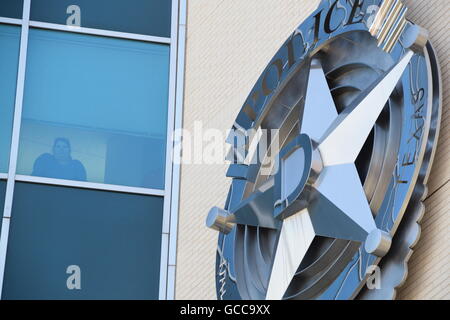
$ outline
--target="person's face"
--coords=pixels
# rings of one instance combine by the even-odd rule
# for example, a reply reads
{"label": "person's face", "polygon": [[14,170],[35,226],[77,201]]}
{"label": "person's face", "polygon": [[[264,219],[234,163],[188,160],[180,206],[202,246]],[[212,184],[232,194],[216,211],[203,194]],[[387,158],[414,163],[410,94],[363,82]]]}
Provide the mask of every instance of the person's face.
{"label": "person's face", "polygon": [[53,149],[53,151],[54,155],[57,160],[64,161],[70,159],[70,150],[69,146],[66,142],[62,141],[58,141],[55,145]]}

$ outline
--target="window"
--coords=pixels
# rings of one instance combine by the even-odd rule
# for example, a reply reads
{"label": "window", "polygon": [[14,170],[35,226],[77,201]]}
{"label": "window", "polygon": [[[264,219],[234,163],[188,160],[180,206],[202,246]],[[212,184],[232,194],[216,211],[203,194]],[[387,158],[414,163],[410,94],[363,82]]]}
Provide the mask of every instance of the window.
{"label": "window", "polygon": [[[23,183],[16,183],[13,205],[13,217],[11,221],[3,291],[3,299],[158,299],[161,240],[161,231],[163,204],[162,198],[102,191],[98,191]],[[68,289],[67,280],[72,273],[66,271],[69,266],[79,266],[79,282],[81,290]]]}
{"label": "window", "polygon": [[[182,89],[183,85],[184,49],[185,20],[186,0],[0,0],[0,209],[3,214],[0,242],[0,284],[0,299],[174,299],[177,224],[175,200],[178,196],[177,180],[181,169],[169,161],[175,148],[167,133],[181,126]],[[73,275],[80,279],[80,289]]]}
{"label": "window", "polygon": [[0,25],[0,110],[0,173],[7,173],[8,169],[12,128],[16,89],[19,50],[20,36],[20,28],[16,26]]}
{"label": "window", "polygon": [[26,76],[18,168],[18,174],[148,188],[163,189],[167,123],[169,59],[169,49],[167,45],[35,29],[31,29],[29,37],[27,71]]}
{"label": "window", "polygon": [[72,12],[75,13],[71,6],[77,6],[79,8],[80,26],[83,27],[100,29],[164,37],[170,37],[171,15],[172,0],[166,0],[94,0],[33,0],[31,8],[31,20],[46,22],[65,25]]}

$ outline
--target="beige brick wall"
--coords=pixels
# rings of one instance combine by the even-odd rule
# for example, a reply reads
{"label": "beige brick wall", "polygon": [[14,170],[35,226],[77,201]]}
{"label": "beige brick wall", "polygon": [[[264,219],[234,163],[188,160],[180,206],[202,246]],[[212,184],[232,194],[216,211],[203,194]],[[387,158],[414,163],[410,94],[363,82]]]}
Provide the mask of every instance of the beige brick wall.
{"label": "beige brick wall", "polygon": [[[266,64],[297,25],[317,7],[320,0],[188,0],[186,67],[184,117],[184,128],[193,131],[195,121],[202,121],[204,128],[215,128],[224,132],[230,128],[241,106]],[[225,176],[227,165],[182,165],[176,284],[176,299],[216,299],[214,269],[217,234],[205,228],[205,216],[212,206],[224,204],[230,181]],[[449,192],[448,185],[444,187],[450,177],[449,155],[448,98],[445,94],[442,135],[430,184],[430,196],[427,202],[428,209],[425,218],[422,238],[415,253],[411,259],[411,273],[407,282],[399,294],[400,298],[448,298],[448,235],[444,234],[448,230]],[[449,41],[443,37],[448,36],[449,0],[410,0],[406,3],[412,8],[410,16],[430,30],[443,67],[442,71],[444,79],[448,78],[448,59]],[[448,92],[448,81],[444,81],[444,91]]]}
{"label": "beige brick wall", "polygon": [[422,223],[422,234],[409,263],[409,274],[405,284],[398,292],[397,299],[450,299],[450,214],[450,124],[450,82],[449,61],[450,43],[449,39],[450,21],[450,0],[408,0],[404,3],[410,8],[409,18],[418,24],[426,28],[430,33],[431,39],[440,60],[443,83],[443,111],[440,138],[431,176],[428,184],[429,194],[425,202],[426,210]]}

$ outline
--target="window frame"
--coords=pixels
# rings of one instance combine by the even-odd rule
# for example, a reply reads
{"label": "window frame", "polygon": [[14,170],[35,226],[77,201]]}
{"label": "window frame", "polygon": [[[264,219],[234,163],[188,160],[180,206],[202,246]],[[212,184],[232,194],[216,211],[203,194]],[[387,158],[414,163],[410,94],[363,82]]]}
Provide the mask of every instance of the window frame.
{"label": "window frame", "polygon": [[[24,0],[22,19],[0,17],[0,24],[15,25],[21,27],[21,31],[14,114],[8,174],[0,173],[0,180],[6,180],[7,184],[0,239],[0,298],[2,293],[4,272],[7,254],[8,239],[15,183],[16,181],[59,186],[66,186],[79,188],[136,194],[158,196],[163,197],[163,214],[159,292],[159,300],[175,300],[176,249],[177,245],[178,209],[180,178],[180,161],[173,161],[181,158],[180,150],[175,149],[172,137],[175,130],[182,128],[183,99],[186,29],[186,0],[172,0],[171,25],[171,34],[169,38],[97,29],[70,26],[34,21],[30,21],[31,0]],[[156,189],[142,188],[86,182],[20,175],[16,174],[22,114],[28,48],[29,32],[30,28],[60,31],[156,43],[170,45],[169,70],[167,127],[166,140],[165,178],[164,189]]]}

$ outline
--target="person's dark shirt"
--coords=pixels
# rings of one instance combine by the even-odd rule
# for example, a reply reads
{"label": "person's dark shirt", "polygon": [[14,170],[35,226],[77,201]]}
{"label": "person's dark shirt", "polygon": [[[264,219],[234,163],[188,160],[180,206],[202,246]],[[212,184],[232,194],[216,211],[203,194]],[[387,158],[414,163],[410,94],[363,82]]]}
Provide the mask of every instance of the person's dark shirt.
{"label": "person's dark shirt", "polygon": [[71,160],[66,164],[62,164],[58,162],[52,154],[46,153],[38,157],[35,161],[32,174],[34,176],[71,180],[86,181],[86,171],[83,165],[80,161],[76,160]]}

